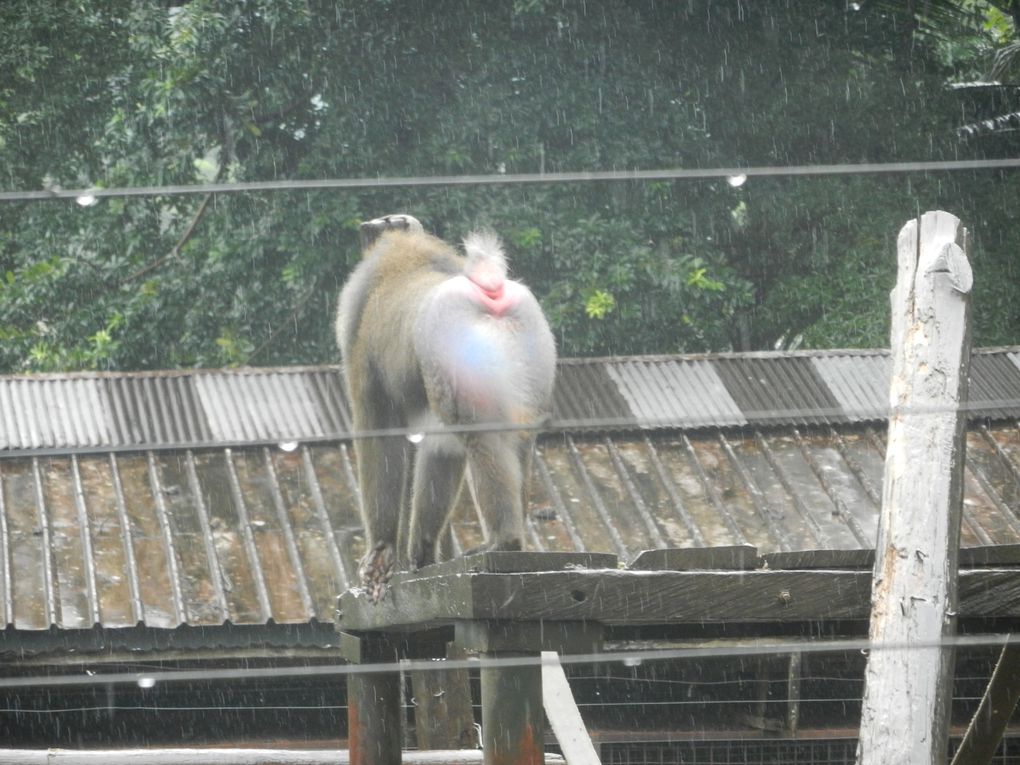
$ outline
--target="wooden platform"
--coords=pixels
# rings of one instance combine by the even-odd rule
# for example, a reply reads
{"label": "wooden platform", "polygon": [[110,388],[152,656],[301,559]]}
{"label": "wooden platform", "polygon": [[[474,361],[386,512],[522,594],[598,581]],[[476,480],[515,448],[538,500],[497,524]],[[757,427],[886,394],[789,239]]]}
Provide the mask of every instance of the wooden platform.
{"label": "wooden platform", "polygon": [[[702,549],[653,551],[637,558],[630,568],[620,568],[615,555],[558,553],[488,553],[466,557],[395,576],[385,597],[374,605],[357,589],[346,592],[338,600],[340,631],[408,633],[471,621],[508,620],[523,622],[592,622],[607,626],[795,622],[869,619],[872,551],[818,551],[758,556],[751,546],[707,551]],[[981,548],[981,557],[961,555],[961,618],[1020,618],[1020,548],[1011,545],[998,548]]]}
{"label": "wooden platform", "polygon": [[[396,673],[382,669],[400,658],[443,658],[449,641],[459,650],[479,653],[484,658],[517,658],[523,661],[481,671],[485,763],[541,763],[544,728],[540,653],[583,654],[598,652],[607,639],[617,644],[639,628],[643,637],[685,626],[744,627],[747,636],[766,626],[812,623],[854,624],[863,636],[870,613],[872,550],[814,551],[761,555],[751,546],[648,551],[623,568],[615,555],[559,553],[491,553],[469,556],[395,576],[381,602],[373,605],[360,589],[349,590],[338,598],[338,622],[345,658],[355,663],[376,665],[372,672],[351,675],[351,736],[369,742],[390,742],[355,761],[360,765],[392,765],[399,762],[399,692]],[[1020,546],[981,549],[981,556],[961,554],[960,619],[977,623],[1020,618]]]}

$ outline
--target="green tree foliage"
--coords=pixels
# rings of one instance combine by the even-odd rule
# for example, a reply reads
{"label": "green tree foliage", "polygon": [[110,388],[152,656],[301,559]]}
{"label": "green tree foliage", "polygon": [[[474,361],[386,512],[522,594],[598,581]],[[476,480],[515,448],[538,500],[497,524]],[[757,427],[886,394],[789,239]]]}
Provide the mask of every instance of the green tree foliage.
{"label": "green tree foliage", "polygon": [[[140,0],[10,0],[0,5],[0,179],[4,189],[117,187],[263,180],[788,165],[1016,156],[1016,138],[1006,133],[961,136],[960,125],[1016,92],[960,93],[947,85],[981,76],[1015,39],[1014,18],[991,4],[967,0],[929,4],[944,14],[917,19],[893,3],[750,3],[734,0],[472,3],[365,0],[357,3],[304,0],[192,0],[178,4]],[[440,235],[455,239],[477,224],[493,225],[506,238],[515,273],[538,292],[565,354],[605,354],[885,344],[896,230],[917,211],[941,206],[961,216],[977,234],[976,343],[1017,342],[1019,327],[1015,172],[752,179],[742,184],[719,181],[595,182],[517,186],[422,186],[373,190],[186,195],[0,204],[0,369],[31,370],[309,363],[335,360],[331,316],[339,286],[357,258],[357,222],[394,210],[411,212]]]}

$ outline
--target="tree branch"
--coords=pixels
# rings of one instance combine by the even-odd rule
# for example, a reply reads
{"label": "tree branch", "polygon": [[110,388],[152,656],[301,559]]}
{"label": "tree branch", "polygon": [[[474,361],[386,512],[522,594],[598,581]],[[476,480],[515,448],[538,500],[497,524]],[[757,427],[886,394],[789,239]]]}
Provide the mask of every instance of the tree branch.
{"label": "tree branch", "polygon": [[209,193],[203,199],[187,228],[174,246],[168,253],[118,282],[121,285],[137,279],[154,270],[170,259],[178,256],[182,248],[193,234],[200,220],[204,214],[213,195]]}

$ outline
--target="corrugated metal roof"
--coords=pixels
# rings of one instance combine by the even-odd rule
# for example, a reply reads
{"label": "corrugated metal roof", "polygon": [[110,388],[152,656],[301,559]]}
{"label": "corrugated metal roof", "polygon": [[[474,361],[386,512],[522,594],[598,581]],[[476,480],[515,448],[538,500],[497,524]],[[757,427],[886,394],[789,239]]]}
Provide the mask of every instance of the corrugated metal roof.
{"label": "corrugated metal roof", "polygon": [[821,378],[842,411],[850,421],[864,421],[882,418],[888,410],[889,379],[891,372],[891,359],[888,353],[861,353],[853,355],[837,355],[815,356],[811,360],[817,374]]}
{"label": "corrugated metal roof", "polygon": [[[339,367],[0,377],[0,453],[37,453],[41,451],[258,445],[349,437],[349,422]],[[828,351],[800,353],[767,353],[597,359],[566,359],[560,361],[554,403],[554,419],[567,430],[627,427],[696,429],[700,428],[791,425],[808,426],[881,421],[887,409],[890,359],[884,351]],[[972,360],[971,419],[1004,419],[1020,415],[1020,348],[977,350]]]}
{"label": "corrugated metal roof", "polygon": [[699,423],[704,426],[730,426],[747,424],[747,420],[740,407],[728,391],[713,362],[703,359],[676,359],[649,360],[634,359],[606,363],[606,372],[627,404],[633,417],[640,423]]}
{"label": "corrugated metal roof", "polygon": [[[166,630],[330,622],[335,595],[353,582],[363,543],[353,459],[337,367],[299,369],[6,378],[0,381],[0,436],[7,455],[0,459],[0,624],[11,625],[5,636],[44,635],[51,626],[84,634],[95,624],[117,630],[139,625]],[[534,468],[527,529],[534,550],[614,553],[628,561],[645,549],[752,544],[762,553],[869,548],[875,539],[884,461],[884,426],[876,419],[885,405],[889,357],[879,352],[834,352],[562,361],[556,397],[556,417],[578,424],[544,436]],[[973,365],[975,416],[968,438],[963,537],[965,547],[1020,543],[1020,349],[978,352]],[[450,549],[455,553],[480,544],[483,533],[466,493],[453,527]],[[596,427],[591,418],[626,429]]]}
{"label": "corrugated metal roof", "polygon": [[0,451],[81,449],[269,443],[305,438],[337,437],[348,432],[347,417],[339,371],[336,367],[211,371],[211,370],[118,374],[91,374],[0,378]]}
{"label": "corrugated metal roof", "polygon": [[[0,620],[22,637],[50,629],[89,630],[95,623],[111,630],[141,625],[162,629],[295,624],[332,621],[334,597],[353,581],[364,545],[350,445],[342,442],[279,448],[176,450],[7,458],[0,460]],[[609,552],[629,561],[646,549],[752,544],[763,554],[812,550],[856,550],[873,546],[877,527],[885,446],[882,432],[866,426],[801,430],[791,426],[761,430],[748,426],[740,432],[556,435],[543,439],[535,465],[527,525],[530,549],[544,551]],[[973,427],[968,436],[963,538],[965,548],[1020,543],[1020,427],[1015,423]],[[453,525],[454,552],[480,544],[482,530],[466,492]]]}

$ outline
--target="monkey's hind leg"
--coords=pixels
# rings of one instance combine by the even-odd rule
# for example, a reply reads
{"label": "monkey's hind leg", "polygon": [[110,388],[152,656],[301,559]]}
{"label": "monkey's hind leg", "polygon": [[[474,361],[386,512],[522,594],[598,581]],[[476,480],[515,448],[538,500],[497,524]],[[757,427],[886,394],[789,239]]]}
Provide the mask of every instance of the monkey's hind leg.
{"label": "monkey's hind leg", "polygon": [[408,553],[412,565],[416,568],[436,562],[438,538],[455,506],[462,487],[466,466],[466,456],[463,445],[455,435],[428,435],[419,446],[415,461],[414,477],[412,493]]}
{"label": "monkey's hind leg", "polygon": [[524,546],[523,467],[518,447],[519,435],[513,432],[472,434],[469,439],[468,450],[470,470],[476,501],[486,533],[486,545],[470,552],[490,551],[521,551]]}
{"label": "monkey's hind leg", "polygon": [[[405,438],[399,436],[364,437],[355,443],[361,492],[363,519],[365,526],[367,551],[359,565],[359,578],[373,603],[378,602],[399,563],[397,553],[397,541],[401,515],[406,505],[406,492],[410,445]],[[384,421],[378,423],[366,418],[355,426],[356,432],[390,426]]]}

